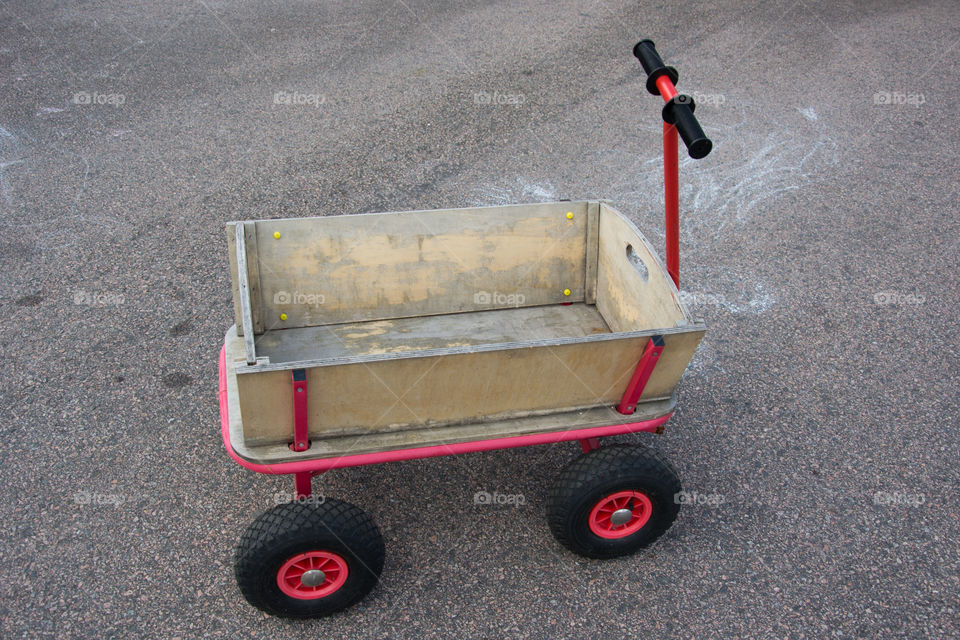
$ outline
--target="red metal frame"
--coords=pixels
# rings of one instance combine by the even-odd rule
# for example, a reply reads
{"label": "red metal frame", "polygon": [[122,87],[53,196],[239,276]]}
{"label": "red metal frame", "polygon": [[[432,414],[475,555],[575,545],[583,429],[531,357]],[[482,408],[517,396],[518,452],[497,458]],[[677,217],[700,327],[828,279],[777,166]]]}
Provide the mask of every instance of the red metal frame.
{"label": "red metal frame", "polygon": [[620,403],[617,407],[617,411],[626,416],[634,413],[636,405],[653,371],[664,348],[664,342],[662,336],[653,336],[647,343],[632,377],[623,395]]}
{"label": "red metal frame", "polygon": [[332,469],[441,456],[578,440],[582,441],[609,436],[640,432],[655,432],[672,417],[673,412],[650,420],[597,427],[563,430],[552,432],[415,448],[273,464],[258,464],[243,459],[233,449],[230,442],[225,348],[221,348],[219,360],[219,398],[221,421],[221,436],[228,453],[238,464],[254,472],[269,474],[295,474],[298,497],[309,495],[309,477]]}
{"label": "red metal frame", "polygon": [[[663,131],[665,210],[665,229],[666,261],[667,271],[679,290],[679,187],[678,164],[678,133],[675,126],[664,122]],[[669,102],[673,98],[678,95],[675,86],[667,75],[661,75],[655,82],[665,102]]]}

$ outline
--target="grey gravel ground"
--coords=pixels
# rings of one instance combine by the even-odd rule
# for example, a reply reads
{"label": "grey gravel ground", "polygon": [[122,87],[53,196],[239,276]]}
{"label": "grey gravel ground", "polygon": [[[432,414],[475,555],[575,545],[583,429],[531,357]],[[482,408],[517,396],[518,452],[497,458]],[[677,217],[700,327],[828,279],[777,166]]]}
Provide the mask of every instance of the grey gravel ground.
{"label": "grey gravel ground", "polygon": [[[0,3],[0,314],[4,373],[0,382],[0,637],[564,638],[653,636],[690,638],[953,637],[960,635],[958,481],[958,191],[960,6],[950,2],[489,3],[363,2]],[[681,408],[663,436],[640,438],[675,461],[686,486],[713,504],[689,505],[656,547],[634,558],[600,562],[573,557],[551,538],[542,512],[553,476],[579,449],[567,444],[343,470],[321,478],[319,491],[360,504],[377,518],[388,543],[383,582],[361,605],[319,623],[269,619],[243,602],[232,577],[232,550],[243,528],[292,482],[247,472],[228,459],[219,440],[215,356],[232,316],[223,227],[226,220],[600,197],[611,199],[660,244],[659,100],[647,94],[630,48],[639,37],[652,37],[700,105],[698,112],[717,149],[706,160],[682,163],[683,289],[711,328],[682,385]],[[522,507],[474,505],[479,490],[524,495]],[[307,104],[275,104],[276,92],[299,93]],[[482,105],[484,91],[521,104]]]}

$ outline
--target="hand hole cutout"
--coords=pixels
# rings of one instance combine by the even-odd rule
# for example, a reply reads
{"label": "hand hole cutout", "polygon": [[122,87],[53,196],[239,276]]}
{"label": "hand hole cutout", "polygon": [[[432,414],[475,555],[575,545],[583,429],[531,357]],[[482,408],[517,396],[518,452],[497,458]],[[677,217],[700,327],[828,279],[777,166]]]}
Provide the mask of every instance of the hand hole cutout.
{"label": "hand hole cutout", "polygon": [[631,244],[627,244],[626,249],[626,254],[627,258],[630,263],[638,273],[644,282],[648,282],[649,275],[647,267],[634,250]]}

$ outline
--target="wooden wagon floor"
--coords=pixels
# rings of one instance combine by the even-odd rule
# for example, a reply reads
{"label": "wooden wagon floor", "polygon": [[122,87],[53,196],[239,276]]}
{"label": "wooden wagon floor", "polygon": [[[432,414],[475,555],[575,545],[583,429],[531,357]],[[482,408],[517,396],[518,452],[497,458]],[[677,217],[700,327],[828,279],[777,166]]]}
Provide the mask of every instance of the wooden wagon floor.
{"label": "wooden wagon floor", "polygon": [[589,336],[601,333],[611,333],[610,329],[595,306],[582,303],[513,308],[453,314],[276,330],[258,336],[256,340],[257,356],[269,356],[271,363],[279,363],[350,356],[417,351],[426,349]]}

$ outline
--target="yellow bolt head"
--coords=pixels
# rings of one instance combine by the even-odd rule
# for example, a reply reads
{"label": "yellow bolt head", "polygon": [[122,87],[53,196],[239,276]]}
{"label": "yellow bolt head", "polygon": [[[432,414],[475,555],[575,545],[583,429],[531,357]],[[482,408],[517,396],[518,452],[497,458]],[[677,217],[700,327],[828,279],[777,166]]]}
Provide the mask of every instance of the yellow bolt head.
{"label": "yellow bolt head", "polygon": [[567,296],[571,295],[571,290],[569,289],[564,289],[563,293],[566,297]]}
{"label": "yellow bolt head", "polygon": [[281,234],[279,231],[275,231],[273,235],[273,236],[275,239],[279,239],[281,238]]}
{"label": "yellow bolt head", "polygon": [[280,319],[283,321],[287,320],[287,314],[283,313],[280,314]]}
{"label": "yellow bolt head", "polygon": [[574,214],[571,212],[567,212],[566,214],[566,218],[569,220],[571,220],[574,218]]}

